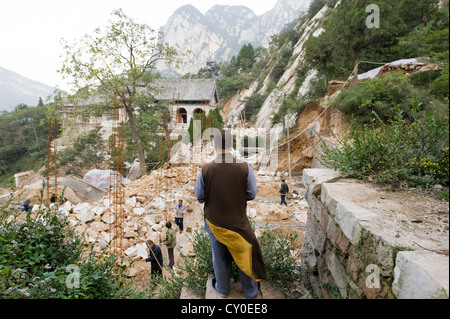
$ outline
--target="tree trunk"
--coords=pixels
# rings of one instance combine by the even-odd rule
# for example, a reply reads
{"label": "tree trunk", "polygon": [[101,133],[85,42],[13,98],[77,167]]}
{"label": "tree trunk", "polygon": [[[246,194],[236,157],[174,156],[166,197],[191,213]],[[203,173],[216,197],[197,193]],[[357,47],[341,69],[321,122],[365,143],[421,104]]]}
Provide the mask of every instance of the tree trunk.
{"label": "tree trunk", "polygon": [[327,90],[328,88],[328,78],[327,65],[326,61],[324,62],[323,63],[324,75],[324,79],[326,87]]}
{"label": "tree trunk", "polygon": [[32,119],[31,124],[34,134],[37,144],[39,151],[40,153],[41,151],[41,149],[39,141],[36,130],[34,124],[34,119],[33,121]]}
{"label": "tree trunk", "polygon": [[359,51],[356,51],[355,53],[354,70],[353,79],[353,83],[357,83],[358,79],[359,65]]}
{"label": "tree trunk", "polygon": [[142,143],[139,137],[138,132],[137,125],[132,111],[130,107],[125,107],[127,114],[129,118],[132,134],[134,143],[137,150],[138,157],[140,164],[141,177],[147,175],[147,171],[144,152],[142,147]]}

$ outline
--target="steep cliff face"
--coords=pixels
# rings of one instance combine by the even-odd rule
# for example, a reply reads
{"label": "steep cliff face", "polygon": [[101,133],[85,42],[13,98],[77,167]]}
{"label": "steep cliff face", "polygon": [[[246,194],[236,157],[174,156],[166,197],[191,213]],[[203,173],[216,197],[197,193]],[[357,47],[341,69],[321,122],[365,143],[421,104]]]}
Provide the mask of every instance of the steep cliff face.
{"label": "steep cliff face", "polygon": [[207,61],[213,60],[220,61],[227,61],[237,54],[242,45],[250,43],[255,47],[266,46],[269,42],[271,36],[280,32],[285,25],[299,17],[300,12],[308,9],[311,0],[279,0],[274,8],[262,15],[258,16],[249,8],[242,6],[236,6],[216,5],[204,14],[191,5],[185,5],[174,12],[162,29],[164,36],[164,41],[172,45],[178,45],[182,53],[191,52],[185,59],[186,63],[177,71],[160,63],[157,67],[160,72],[166,76],[177,76],[188,73],[196,73],[200,68],[205,66]]}
{"label": "steep cliff face", "polygon": [[228,102],[224,112],[226,125],[232,127],[243,123],[242,115],[249,97],[255,94],[267,96],[260,108],[252,124],[252,128],[264,129],[271,134],[276,134],[281,137],[277,155],[279,172],[289,170],[287,139],[285,135],[287,123],[292,132],[291,138],[295,137],[290,143],[290,152],[291,158],[290,167],[294,173],[300,172],[305,168],[321,166],[314,157],[320,150],[320,139],[315,132],[320,132],[321,137],[328,142],[333,142],[332,136],[341,136],[341,129],[344,125],[343,119],[336,109],[327,107],[330,100],[334,98],[341,88],[337,85],[330,85],[324,97],[307,103],[301,112],[286,116],[281,123],[273,125],[272,119],[281,107],[287,96],[295,94],[299,100],[310,91],[317,77],[317,71],[313,69],[306,72],[300,86],[297,82],[299,75],[298,70],[303,68],[304,56],[304,45],[308,38],[318,36],[322,30],[320,26],[321,22],[329,8],[325,5],[314,17],[308,20],[300,21],[294,29],[299,35],[298,40],[292,44],[292,57],[284,72],[276,83],[276,87],[271,90],[269,88],[273,70],[269,71],[264,80],[258,78],[246,89],[240,91]]}
{"label": "steep cliff face", "polygon": [[[295,58],[276,84],[276,88],[270,92],[259,110],[253,126],[268,129],[272,129],[272,118],[282,104],[287,95],[291,94],[296,86],[296,81],[298,77],[297,71],[301,66],[304,59],[303,45],[310,36],[318,36],[318,26],[325,13],[329,8],[325,6],[310,20],[299,22],[295,28],[301,36],[293,48],[292,58]],[[247,98],[253,94],[257,93],[263,95],[268,93],[268,85],[272,74],[269,72],[261,88],[257,91],[259,78],[249,88],[238,93],[233,99],[228,110],[226,120],[227,125],[236,125],[241,121],[240,114],[244,110]],[[310,70],[306,76],[298,90],[299,97],[309,91],[312,82],[317,74],[316,70]],[[292,118],[289,122],[290,127],[294,127],[296,119]],[[278,125],[280,129],[280,131],[283,125]]]}

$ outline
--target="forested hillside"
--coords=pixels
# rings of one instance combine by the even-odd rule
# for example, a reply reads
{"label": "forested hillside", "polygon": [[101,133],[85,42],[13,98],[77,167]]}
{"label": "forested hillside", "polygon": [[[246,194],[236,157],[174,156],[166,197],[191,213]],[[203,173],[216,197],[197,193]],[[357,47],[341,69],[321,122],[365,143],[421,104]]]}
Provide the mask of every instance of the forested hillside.
{"label": "forested hillside", "polygon": [[[365,9],[373,2],[367,1],[343,1],[336,7],[337,1],[313,1],[307,14],[301,18],[298,24],[278,35],[273,37],[269,49],[254,48],[250,45],[242,47],[240,53],[229,62],[220,64],[218,84],[224,102],[242,90],[241,101],[236,109],[241,113],[240,117],[254,125],[270,116],[273,125],[286,123],[286,118],[298,117],[306,105],[324,97],[331,90],[330,81],[347,82],[346,86],[331,104],[346,116],[351,126],[348,137],[334,148],[324,145],[325,153],[322,160],[325,165],[348,172],[360,178],[367,177],[381,181],[399,182],[406,185],[427,187],[438,183],[448,185],[448,27],[449,23],[448,2],[432,0],[419,2],[407,0],[397,2],[378,1],[380,28],[367,28],[371,12]],[[381,76],[365,80],[356,80],[356,75],[394,61],[416,58],[426,66],[409,70],[405,67],[396,68]],[[196,76],[208,76],[208,69],[204,69]],[[234,121],[228,116],[228,124]],[[306,93],[304,87],[308,79]],[[262,105],[267,106],[263,113]]]}
{"label": "forested hillside", "polygon": [[2,133],[0,135],[0,184],[10,186],[14,185],[14,180],[13,175],[16,173],[33,169],[37,170],[44,165],[44,159],[47,153],[48,128],[47,113],[47,107],[43,105],[41,99],[37,107],[30,107],[24,104],[18,105],[14,111],[0,115],[0,129]]}
{"label": "forested hillside", "polygon": [[[284,124],[287,118],[298,117],[307,104],[324,97],[330,89],[330,81],[347,81],[351,75],[363,73],[385,63],[408,58],[425,58],[428,66],[419,72],[406,72],[402,70],[364,81],[353,81],[333,102],[333,106],[351,119],[356,132],[367,139],[378,131],[390,127],[406,127],[415,131],[398,133],[396,139],[403,134],[417,138],[409,141],[410,145],[394,162],[389,157],[396,153],[396,145],[362,150],[359,154],[374,154],[372,159],[343,158],[343,154],[330,151],[329,157],[324,159],[329,166],[348,170],[359,176],[372,176],[384,172],[380,178],[406,180],[409,172],[415,171],[422,177],[411,184],[448,183],[448,171],[435,170],[436,174],[426,168],[430,165],[442,167],[448,159],[448,131],[444,128],[448,120],[448,26],[449,22],[448,1],[427,0],[423,1],[403,0],[395,2],[384,0],[374,2],[365,0],[347,1],[325,0],[314,0],[306,14],[279,34],[272,37],[268,48],[256,48],[249,44],[243,46],[238,54],[228,62],[210,63],[196,74],[186,74],[183,78],[203,78],[216,77],[221,102],[225,107],[240,90],[249,92],[242,103],[241,120],[255,125],[262,118],[270,120],[271,125]],[[8,134],[2,135],[0,163],[3,182],[8,175],[10,184],[13,173],[38,167],[44,161],[46,132],[43,108],[31,108],[22,106],[0,117],[1,129]],[[145,153],[150,164],[157,161],[160,140],[156,132],[167,119],[162,105],[142,113],[136,117],[141,138],[147,141]],[[379,7],[379,28],[369,28],[366,21],[377,22],[365,8],[374,3]],[[125,133],[129,142],[125,158],[131,162],[137,155],[132,141],[130,128],[125,127]],[[229,117],[223,119],[223,126],[232,126],[237,123]],[[266,104],[271,107],[269,115],[261,107]],[[386,170],[382,163],[388,163],[392,166],[395,161],[395,166]],[[358,154],[349,144],[348,151]],[[391,140],[382,143],[397,143]]]}

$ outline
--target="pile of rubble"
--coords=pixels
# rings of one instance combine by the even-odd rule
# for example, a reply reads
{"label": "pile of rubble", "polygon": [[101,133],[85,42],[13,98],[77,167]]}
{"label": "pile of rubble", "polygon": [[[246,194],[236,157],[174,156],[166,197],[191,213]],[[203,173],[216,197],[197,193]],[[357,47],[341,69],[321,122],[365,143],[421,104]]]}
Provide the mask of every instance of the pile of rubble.
{"label": "pile of rubble", "polygon": [[[194,213],[194,205],[198,205],[193,192],[199,168],[190,166],[188,167],[175,167],[154,171],[150,174],[130,183],[124,185],[123,213],[122,238],[118,253],[120,257],[125,257],[125,263],[130,265],[133,260],[133,266],[129,271],[129,276],[134,276],[144,269],[148,271],[143,260],[148,257],[148,251],[145,243],[149,238],[163,249],[165,245],[160,245],[165,239],[167,229],[165,225],[167,221],[171,221],[174,228],[178,230],[174,222],[173,209],[180,198],[187,207],[187,216]],[[99,201],[92,203],[83,202],[76,205],[67,202],[59,208],[59,212],[67,215],[70,222],[77,232],[83,236],[88,244],[94,244],[94,251],[101,252],[108,248],[108,243],[113,240],[115,216],[113,199],[107,194]],[[183,234],[182,240],[178,240],[178,246],[184,255],[192,255],[192,244],[187,236]],[[197,223],[190,226],[188,230],[193,230],[201,224]]]}
{"label": "pile of rubble", "polygon": [[[113,242],[118,243],[118,253],[120,257],[125,257],[125,265],[132,265],[127,269],[130,277],[149,272],[150,265],[143,260],[149,256],[146,241],[150,239],[162,248],[163,256],[167,256],[166,247],[162,243],[165,239],[167,230],[166,222],[171,220],[174,230],[179,231],[174,222],[173,208],[181,198],[188,209],[184,221],[186,231],[177,235],[177,247],[175,251],[175,261],[181,253],[186,256],[194,256],[190,233],[203,226],[202,209],[194,194],[194,188],[196,180],[201,168],[195,165],[188,166],[175,166],[154,171],[147,175],[130,183],[124,184],[122,205],[123,213],[123,222],[119,228],[115,222],[117,205],[112,194],[106,194],[96,201],[74,203],[69,200],[61,206],[52,204],[49,209],[57,209],[59,213],[67,216],[72,227],[85,238],[86,243],[93,246],[94,251],[101,253],[109,250],[109,244]],[[256,223],[277,225],[282,224],[290,225],[306,223],[307,204],[302,195],[294,190],[288,207],[280,206],[278,200],[279,179],[285,175],[272,173],[266,174],[261,172],[256,175],[259,191],[256,199],[248,203],[247,215]],[[40,206],[34,205],[33,210],[38,210]],[[122,239],[117,240],[119,233]]]}

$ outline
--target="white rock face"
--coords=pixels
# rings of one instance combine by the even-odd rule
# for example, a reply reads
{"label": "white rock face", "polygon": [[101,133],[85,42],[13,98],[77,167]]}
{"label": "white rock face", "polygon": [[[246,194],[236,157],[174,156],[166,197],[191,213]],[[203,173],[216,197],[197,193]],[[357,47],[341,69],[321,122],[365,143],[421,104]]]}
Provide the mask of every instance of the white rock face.
{"label": "white rock face", "polygon": [[193,51],[180,69],[176,71],[162,64],[157,65],[157,69],[166,76],[175,76],[180,74],[195,73],[201,68],[205,66],[207,61],[228,61],[233,56],[237,55],[241,47],[245,44],[251,43],[254,47],[267,46],[272,35],[279,33],[286,24],[298,18],[301,12],[307,12],[311,0],[279,0],[273,9],[257,17],[254,12],[248,8],[243,6],[216,5],[204,14],[191,5],[186,5],[176,10],[161,30],[164,35],[164,41],[172,45],[179,45],[182,52]]}

